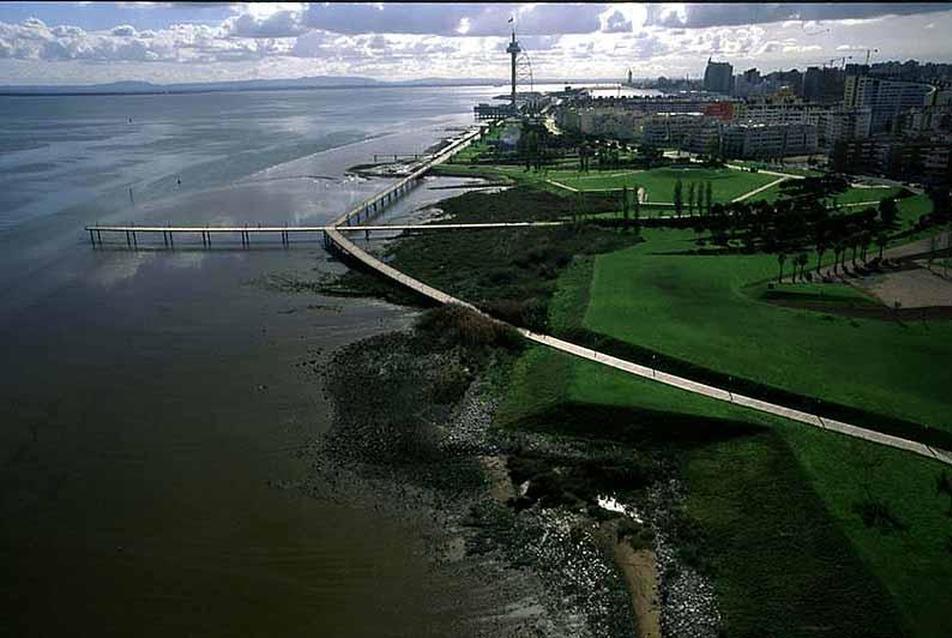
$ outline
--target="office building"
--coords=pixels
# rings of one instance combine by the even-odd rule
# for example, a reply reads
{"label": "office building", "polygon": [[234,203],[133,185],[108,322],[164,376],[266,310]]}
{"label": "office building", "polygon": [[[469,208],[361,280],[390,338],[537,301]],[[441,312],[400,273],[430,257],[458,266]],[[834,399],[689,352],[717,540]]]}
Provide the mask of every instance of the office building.
{"label": "office building", "polygon": [[705,91],[727,95],[731,94],[733,87],[733,68],[731,64],[725,62],[721,63],[717,62],[713,62],[709,59],[706,67],[703,86]]}

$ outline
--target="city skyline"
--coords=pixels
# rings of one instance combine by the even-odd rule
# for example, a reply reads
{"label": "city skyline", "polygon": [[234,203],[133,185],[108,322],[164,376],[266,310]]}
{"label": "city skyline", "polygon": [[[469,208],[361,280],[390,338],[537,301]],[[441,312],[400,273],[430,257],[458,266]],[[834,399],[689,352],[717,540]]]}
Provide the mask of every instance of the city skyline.
{"label": "city skyline", "polygon": [[278,3],[274,4],[142,3],[14,3],[0,6],[0,82],[7,84],[83,84],[138,80],[162,83],[294,78],[308,76],[362,76],[379,80],[409,80],[427,78],[504,77],[508,18],[513,15],[523,48],[529,51],[536,77],[623,77],[630,67],[635,77],[701,77],[708,57],[732,63],[736,73],[755,66],[765,72],[847,61],[862,62],[868,49],[877,49],[872,61],[916,59],[939,62],[952,61],[947,45],[935,35],[952,30],[952,4],[812,4],[722,5],[695,4],[503,5],[431,5]]}

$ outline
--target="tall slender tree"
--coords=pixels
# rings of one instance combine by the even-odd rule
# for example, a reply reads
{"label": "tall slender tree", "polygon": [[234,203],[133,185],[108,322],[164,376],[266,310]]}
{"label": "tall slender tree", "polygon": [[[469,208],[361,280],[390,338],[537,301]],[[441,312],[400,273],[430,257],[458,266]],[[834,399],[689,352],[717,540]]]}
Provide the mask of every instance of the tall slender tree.
{"label": "tall slender tree", "polygon": [[684,201],[683,200],[683,186],[681,180],[678,178],[674,186],[673,200],[676,216],[680,218],[683,210]]}
{"label": "tall slender tree", "polygon": [[778,265],[779,265],[778,283],[782,283],[783,275],[783,271],[784,263],[786,262],[787,256],[784,252],[780,252],[777,256]]}
{"label": "tall slender tree", "polygon": [[695,212],[696,196],[696,185],[694,182],[690,182],[688,189],[688,214],[692,216]]}
{"label": "tall slender tree", "polygon": [[629,199],[629,190],[627,186],[623,186],[622,193],[622,210],[624,222],[626,227],[629,219],[629,208],[630,204]]}
{"label": "tall slender tree", "polygon": [[713,190],[711,181],[708,181],[706,185],[706,210],[705,212],[709,214],[711,210],[713,204],[712,191]]}

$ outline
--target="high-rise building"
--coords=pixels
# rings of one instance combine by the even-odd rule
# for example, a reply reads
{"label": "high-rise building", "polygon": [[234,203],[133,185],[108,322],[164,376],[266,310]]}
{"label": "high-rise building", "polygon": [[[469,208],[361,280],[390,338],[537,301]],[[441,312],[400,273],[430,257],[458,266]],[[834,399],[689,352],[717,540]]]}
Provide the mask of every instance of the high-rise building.
{"label": "high-rise building", "polygon": [[924,83],[893,80],[870,75],[868,65],[847,65],[844,87],[844,106],[851,107],[868,106],[871,110],[871,121],[870,130],[872,134],[891,131],[898,118],[903,112],[925,106],[930,100],[936,88]]}
{"label": "high-rise building", "polygon": [[743,79],[750,84],[753,85],[759,84],[761,80],[761,76],[757,68],[753,68],[749,69],[742,74]]}
{"label": "high-rise building", "polygon": [[822,68],[813,66],[808,68],[803,78],[803,97],[807,100],[817,102],[835,102],[841,100],[844,94],[844,83],[845,75],[843,71],[834,67],[826,67]]}
{"label": "high-rise building", "polygon": [[705,72],[703,85],[705,91],[727,95],[732,92],[733,84],[733,66],[729,63],[712,62],[709,57]]}

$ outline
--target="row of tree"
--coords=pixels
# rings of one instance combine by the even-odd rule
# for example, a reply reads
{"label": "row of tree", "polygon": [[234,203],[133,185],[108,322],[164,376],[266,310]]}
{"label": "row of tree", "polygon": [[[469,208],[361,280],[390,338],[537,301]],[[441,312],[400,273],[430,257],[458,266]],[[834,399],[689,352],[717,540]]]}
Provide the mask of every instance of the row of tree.
{"label": "row of tree", "polygon": [[[691,182],[688,187],[687,204],[687,211],[688,215],[692,215],[709,214],[713,204],[713,187],[711,181],[707,181],[705,185],[695,182]],[[680,218],[685,210],[685,201],[683,191],[683,185],[681,179],[677,179],[674,187],[673,198],[674,209],[676,216]]]}

